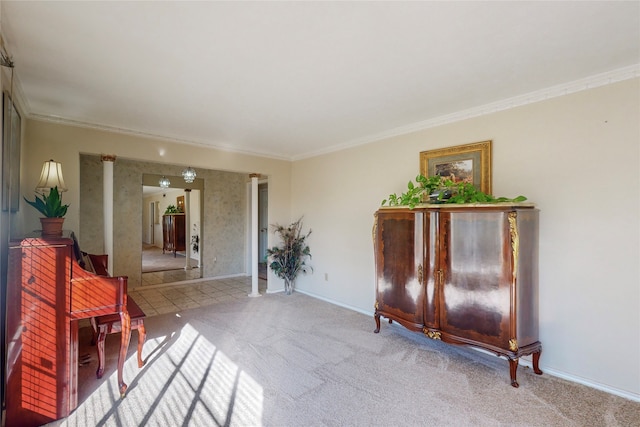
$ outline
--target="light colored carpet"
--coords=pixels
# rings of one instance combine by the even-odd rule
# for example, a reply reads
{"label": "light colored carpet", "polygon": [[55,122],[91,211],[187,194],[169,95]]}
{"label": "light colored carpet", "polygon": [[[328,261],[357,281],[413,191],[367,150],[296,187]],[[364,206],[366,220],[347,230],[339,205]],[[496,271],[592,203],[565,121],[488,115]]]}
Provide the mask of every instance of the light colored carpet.
{"label": "light colored carpet", "polygon": [[[125,373],[130,388],[124,400],[118,397],[115,370],[118,334],[107,337],[107,369],[103,380],[95,379],[96,361],[80,368],[79,407],[69,418],[53,424],[68,426],[463,426],[636,426],[640,419],[640,404],[547,375],[540,376],[521,366],[518,371],[519,389],[510,386],[508,362],[503,359],[436,341],[385,322],[379,334],[373,334],[374,318],[297,293],[290,296],[275,294],[220,303],[200,308],[150,317],[146,321],[148,338],[143,354],[147,365],[138,370],[135,355],[137,332],[133,332]],[[82,347],[80,351],[94,354],[94,348]],[[87,328],[83,328],[84,342],[88,342]],[[544,371],[544,350],[540,365]]]}

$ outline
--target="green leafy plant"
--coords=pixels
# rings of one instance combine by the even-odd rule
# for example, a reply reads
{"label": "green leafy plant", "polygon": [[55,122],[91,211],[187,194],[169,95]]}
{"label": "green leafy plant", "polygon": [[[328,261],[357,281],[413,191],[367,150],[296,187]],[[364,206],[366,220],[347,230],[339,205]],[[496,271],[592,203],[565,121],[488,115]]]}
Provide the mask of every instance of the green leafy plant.
{"label": "green leafy plant", "polygon": [[438,176],[425,177],[422,175],[418,175],[415,180],[417,185],[410,181],[408,182],[407,191],[399,195],[395,194],[390,194],[388,198],[382,201],[382,206],[386,206],[387,202],[389,206],[407,206],[412,209],[418,204],[423,203],[444,203],[451,204],[474,203],[522,202],[528,199],[522,195],[515,198],[497,197],[485,193],[476,188],[473,184],[466,182],[453,182],[452,180]]}
{"label": "green leafy plant", "polygon": [[395,193],[389,195],[388,199],[385,199],[381,202],[383,207],[388,201],[389,206],[408,206],[412,208],[423,201],[424,197],[434,193],[441,185],[442,178],[438,176],[426,177],[422,175],[418,175],[415,180],[417,185],[412,182],[414,181],[409,181],[407,185],[407,191],[399,195]]}
{"label": "green leafy plant", "polygon": [[168,205],[166,209],[164,214],[171,214],[182,213],[182,210],[177,207],[174,205]]}
{"label": "green leafy plant", "polygon": [[65,216],[69,205],[63,205],[61,196],[56,185],[51,189],[48,196],[44,194],[40,197],[36,196],[34,201],[31,201],[25,198],[24,199],[28,204],[32,206],[47,218],[61,218]]}
{"label": "green leafy plant", "polygon": [[306,268],[306,260],[311,257],[310,249],[305,240],[312,234],[310,229],[306,234],[302,232],[302,217],[288,226],[284,226],[275,224],[271,226],[276,234],[281,238],[282,242],[279,246],[275,246],[267,250],[267,255],[271,262],[269,266],[276,276],[285,280],[285,293],[290,294],[293,290],[294,282],[299,272]]}

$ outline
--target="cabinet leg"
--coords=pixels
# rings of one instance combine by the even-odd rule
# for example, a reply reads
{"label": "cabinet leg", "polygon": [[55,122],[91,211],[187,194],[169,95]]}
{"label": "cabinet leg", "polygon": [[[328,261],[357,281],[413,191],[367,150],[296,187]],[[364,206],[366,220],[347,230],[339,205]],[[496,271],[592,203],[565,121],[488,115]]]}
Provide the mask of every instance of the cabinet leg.
{"label": "cabinet leg", "polygon": [[539,368],[539,361],[541,354],[541,349],[540,351],[533,353],[533,369],[535,373],[539,375],[543,374],[543,370],[542,372]]}
{"label": "cabinet leg", "polygon": [[375,328],[374,333],[379,333],[380,329],[380,316],[379,314],[375,314],[374,317],[376,324],[376,330]]}
{"label": "cabinet leg", "polygon": [[514,359],[509,359],[510,369],[511,385],[516,388],[520,387],[516,379],[516,375],[519,362],[518,358]]}

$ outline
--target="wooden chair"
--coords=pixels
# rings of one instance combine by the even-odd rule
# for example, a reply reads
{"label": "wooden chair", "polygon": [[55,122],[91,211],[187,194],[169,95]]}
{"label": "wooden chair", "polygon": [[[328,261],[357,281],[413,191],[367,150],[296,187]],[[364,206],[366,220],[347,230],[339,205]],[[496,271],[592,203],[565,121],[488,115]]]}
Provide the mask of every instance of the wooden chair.
{"label": "wooden chair", "polygon": [[[105,360],[104,349],[105,335],[122,332],[122,326],[119,314],[111,314],[102,316],[94,317],[90,319],[93,330],[92,344],[97,345],[98,360],[99,364],[96,373],[98,379],[103,377],[104,371]],[[109,276],[108,269],[108,255],[101,255],[89,254],[80,250],[79,245],[74,233],[70,233],[74,242],[73,249],[75,255],[78,262],[83,269],[102,276]],[[145,314],[137,304],[134,299],[127,295],[127,309],[130,319],[130,330],[138,330],[138,367],[140,368],[145,365],[142,356],[143,345],[146,339],[146,331],[144,325]],[[120,348],[123,357],[127,350],[126,348]]]}
{"label": "wooden chair", "polygon": [[[106,335],[121,332],[122,328],[119,314],[112,314],[110,315],[100,316],[92,318],[91,322],[94,332],[94,340],[97,348],[98,358],[98,368],[96,372],[97,379],[102,378],[104,371],[105,361],[104,348]],[[137,304],[134,299],[128,296],[127,303],[127,310],[129,314],[131,330],[138,330],[138,342],[137,349],[138,367],[142,368],[145,363],[142,358],[143,345],[146,339],[146,332],[144,322],[145,314]]]}

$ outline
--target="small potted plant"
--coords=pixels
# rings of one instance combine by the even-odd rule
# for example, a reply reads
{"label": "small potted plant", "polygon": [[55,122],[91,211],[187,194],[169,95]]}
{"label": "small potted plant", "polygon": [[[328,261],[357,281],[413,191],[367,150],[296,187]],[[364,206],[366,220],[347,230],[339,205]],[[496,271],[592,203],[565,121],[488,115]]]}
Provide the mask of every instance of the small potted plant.
{"label": "small potted plant", "polygon": [[168,205],[164,213],[166,215],[172,214],[183,213],[182,210],[174,205],[170,204],[172,205]]}
{"label": "small potted plant", "polygon": [[282,241],[281,246],[276,246],[267,250],[267,255],[271,261],[269,266],[279,278],[284,279],[285,283],[285,293],[290,296],[295,286],[295,280],[298,274],[306,268],[306,260],[311,257],[310,249],[305,240],[311,235],[311,229],[305,234],[302,233],[302,217],[287,227],[277,224],[271,225],[277,235],[279,235]]}
{"label": "small potted plant", "polygon": [[49,195],[44,194],[40,197],[36,196],[34,201],[27,200],[25,196],[24,200],[45,216],[40,218],[42,229],[42,234],[46,236],[58,236],[62,234],[62,230],[64,219],[69,205],[63,205],[61,196],[56,185],[56,187],[51,188]]}

